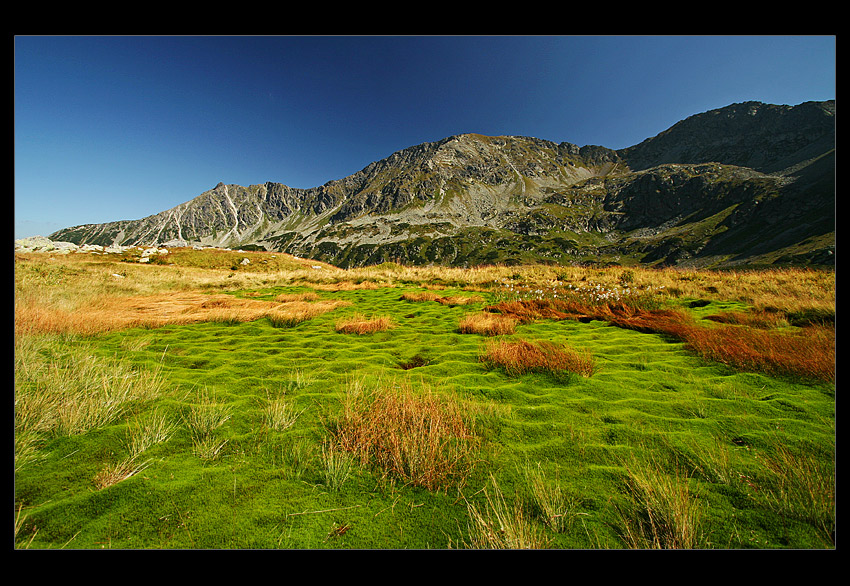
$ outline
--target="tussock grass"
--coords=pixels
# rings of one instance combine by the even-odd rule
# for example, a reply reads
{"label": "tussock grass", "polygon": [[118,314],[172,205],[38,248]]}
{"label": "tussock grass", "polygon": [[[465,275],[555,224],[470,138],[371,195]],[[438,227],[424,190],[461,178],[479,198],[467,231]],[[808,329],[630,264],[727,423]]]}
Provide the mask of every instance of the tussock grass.
{"label": "tussock grass", "polygon": [[510,315],[481,312],[482,313],[468,314],[462,317],[458,324],[458,332],[466,334],[476,334],[488,336],[496,336],[507,335],[515,333],[516,327],[519,320]]}
{"label": "tussock grass", "polygon": [[232,416],[232,407],[218,402],[214,394],[205,388],[197,391],[196,401],[188,409],[183,418],[190,432],[195,455],[204,460],[215,460],[221,455],[229,440],[217,437],[215,431],[227,422]]}
{"label": "tussock grass", "polygon": [[764,478],[759,483],[762,496],[767,502],[769,507],[780,516],[809,523],[817,529],[826,547],[835,547],[835,457],[833,452],[828,458],[818,457],[804,450],[793,449],[784,442],[778,439],[771,442],[769,448],[759,456],[765,470]]}
{"label": "tussock grass", "polygon": [[324,484],[331,490],[335,491],[339,491],[352,474],[356,464],[356,460],[354,456],[333,443],[325,442],[322,446],[320,458],[321,464],[321,471]]}
{"label": "tussock grass", "polygon": [[523,340],[503,340],[489,341],[479,359],[490,367],[502,367],[507,374],[516,376],[531,372],[547,372],[555,374],[574,373],[586,377],[592,376],[596,369],[593,357],[587,352],[576,351],[568,346],[547,341],[531,342]]}
{"label": "tussock grass", "polygon": [[406,292],[401,295],[401,299],[406,301],[417,302],[435,301],[441,297],[432,291],[426,291],[424,292]]}
{"label": "tussock grass", "polygon": [[310,302],[317,301],[321,298],[316,292],[305,292],[303,293],[286,293],[278,295],[274,298],[274,301],[279,303],[302,302]]}
{"label": "tussock grass", "polygon": [[143,471],[150,465],[150,461],[138,462],[136,458],[130,456],[116,463],[106,465],[98,472],[94,479],[94,483],[97,490],[102,490],[112,486],[130,478]]}
{"label": "tussock grass", "polygon": [[484,298],[478,295],[469,296],[457,295],[453,295],[451,296],[439,297],[435,300],[440,304],[450,306],[455,306],[466,305],[476,303],[485,302]]}
{"label": "tussock grass", "polygon": [[358,313],[350,317],[341,319],[335,324],[335,330],[340,333],[352,333],[360,335],[386,331],[395,327],[395,323],[390,316],[385,316],[367,317],[362,314]]}
{"label": "tussock grass", "polygon": [[223,452],[230,440],[219,438],[212,435],[206,436],[193,436],[192,441],[194,454],[198,457],[205,460],[216,460]]}
{"label": "tussock grass", "polygon": [[292,427],[304,411],[303,409],[297,410],[287,398],[283,394],[276,397],[268,396],[265,411],[266,425],[271,429],[278,431],[284,431]]}
{"label": "tussock grass", "polygon": [[417,392],[407,381],[397,386],[378,385],[369,389],[360,381],[349,383],[343,402],[343,413],[331,429],[336,445],[360,458],[361,464],[375,467],[386,477],[398,479],[407,484],[435,490],[464,484],[474,464],[479,441],[473,429],[472,418],[462,402],[437,393],[427,386]]}
{"label": "tussock grass", "polygon": [[706,545],[701,526],[706,512],[704,506],[691,490],[689,479],[679,469],[670,474],[652,460],[644,462],[634,459],[627,464],[629,505],[624,509],[618,509],[622,522],[622,538],[627,547],[634,549],[695,549]]}
{"label": "tussock grass", "polygon": [[184,415],[184,420],[193,436],[200,437],[205,437],[210,435],[230,419],[232,415],[232,407],[218,402],[214,394],[205,388],[197,391],[196,401],[189,406],[188,410]]}
{"label": "tussock grass", "polygon": [[532,501],[545,524],[553,531],[557,533],[562,533],[568,530],[577,516],[581,514],[578,510],[578,501],[563,488],[557,477],[553,480],[548,479],[539,462],[536,467],[526,466],[524,472],[526,480],[531,492]]}
{"label": "tussock grass", "polygon": [[41,437],[78,435],[109,424],[123,416],[133,407],[163,396],[168,390],[161,371],[135,368],[123,360],[105,359],[70,344],[68,340],[51,336],[16,336],[15,430],[22,438],[22,456]]}
{"label": "tussock grass", "polygon": [[351,302],[342,300],[332,300],[306,301],[297,300],[286,302],[281,306],[270,309],[265,315],[269,319],[271,323],[277,327],[289,327],[343,307],[351,306]]}
{"label": "tussock grass", "polygon": [[302,478],[309,468],[314,458],[314,444],[302,436],[288,440],[290,441],[283,447],[283,458],[286,465],[284,470],[287,475],[292,478]]}
{"label": "tussock grass", "polygon": [[178,428],[178,423],[155,407],[153,412],[144,418],[138,417],[129,424],[127,435],[127,449],[132,459],[136,458],[148,449],[154,445],[166,442],[170,439]]}
{"label": "tussock grass", "polygon": [[491,474],[490,481],[492,487],[489,491],[486,485],[483,490],[485,501],[481,506],[467,500],[467,508],[469,516],[469,542],[465,542],[463,546],[474,549],[546,549],[550,542],[541,530],[532,521],[518,500],[512,505],[508,504],[494,476]]}

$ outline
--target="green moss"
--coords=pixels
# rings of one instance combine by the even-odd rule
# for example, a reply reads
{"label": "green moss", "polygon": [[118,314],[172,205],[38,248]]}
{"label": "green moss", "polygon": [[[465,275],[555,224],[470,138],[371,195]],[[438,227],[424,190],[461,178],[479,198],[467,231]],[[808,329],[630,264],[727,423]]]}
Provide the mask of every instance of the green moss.
{"label": "green moss", "polygon": [[[206,323],[149,330],[129,330],[76,341],[81,350],[105,357],[121,355],[138,367],[160,368],[172,392],[139,413],[162,408],[180,421],[178,432],[144,456],[151,462],[144,472],[103,490],[93,488],[93,478],[102,467],[124,455],[128,419],[84,435],[48,441],[41,449],[44,457],[16,473],[16,505],[23,507],[17,545],[35,548],[415,548],[463,547],[470,521],[464,499],[484,506],[482,489],[493,472],[511,505],[522,506],[555,548],[623,548],[621,510],[627,510],[628,462],[658,460],[669,463],[666,473],[687,473],[694,497],[708,508],[701,526],[704,547],[761,548],[818,548],[831,546],[816,522],[804,515],[777,517],[778,503],[762,496],[776,489],[778,480],[763,464],[777,445],[787,446],[799,459],[810,455],[827,465],[834,439],[834,397],[824,385],[778,380],[758,374],[741,374],[695,359],[683,346],[656,335],[615,328],[601,322],[543,321],[518,327],[515,338],[561,342],[592,354],[600,369],[591,378],[556,379],[539,373],[515,377],[487,369],[479,360],[483,337],[457,333],[457,321],[466,313],[480,311],[484,303],[452,307],[433,302],[403,301],[400,294],[415,287],[321,293],[353,304],[285,329],[263,320],[241,324]],[[473,407],[482,444],[475,470],[463,488],[434,492],[402,485],[360,465],[337,491],[328,490],[323,480],[320,451],[352,381],[389,384],[408,381],[458,399]],[[217,401],[232,408],[232,416],[216,432],[225,445],[219,457],[208,461],[195,455],[192,436],[182,417],[203,388],[214,393]],[[541,466],[573,499],[577,521],[566,531],[555,534],[545,527],[521,470],[530,463]],[[337,334],[335,320],[357,313],[392,316],[397,328],[367,337]],[[265,405],[273,397],[284,397],[300,414],[294,426],[280,433],[265,427]],[[262,291],[264,299],[303,288],[269,288]],[[465,293],[451,288],[444,295]]]}

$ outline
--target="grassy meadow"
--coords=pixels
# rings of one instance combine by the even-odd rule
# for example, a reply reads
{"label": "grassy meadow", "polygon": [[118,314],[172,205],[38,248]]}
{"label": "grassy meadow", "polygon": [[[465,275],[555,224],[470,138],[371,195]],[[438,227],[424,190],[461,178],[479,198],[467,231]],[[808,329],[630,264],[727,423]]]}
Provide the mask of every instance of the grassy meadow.
{"label": "grassy meadow", "polygon": [[135,255],[17,254],[15,260],[15,548],[25,549],[176,548],[195,549],[526,549],[832,549],[835,544],[835,273],[794,269],[724,272],[626,267],[590,268],[566,266],[408,267],[392,264],[348,270],[279,253],[174,249],[143,265]]}

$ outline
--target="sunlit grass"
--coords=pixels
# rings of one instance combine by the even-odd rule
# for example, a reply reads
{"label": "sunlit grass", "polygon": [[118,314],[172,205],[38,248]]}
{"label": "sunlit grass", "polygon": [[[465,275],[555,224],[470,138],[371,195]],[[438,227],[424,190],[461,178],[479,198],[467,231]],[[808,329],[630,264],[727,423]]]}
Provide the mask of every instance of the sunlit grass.
{"label": "sunlit grass", "polygon": [[488,336],[501,336],[515,333],[518,320],[512,316],[493,313],[481,312],[482,313],[468,314],[459,320],[458,329],[460,333],[476,334]]}
{"label": "sunlit grass", "polygon": [[547,372],[555,374],[573,373],[586,377],[592,376],[596,369],[595,362],[592,356],[587,352],[577,351],[566,345],[546,341],[532,342],[521,340],[500,339],[488,343],[479,359],[491,367],[501,367],[510,375],[520,375],[530,372]]}
{"label": "sunlit grass", "polygon": [[551,544],[541,528],[535,525],[519,501],[508,502],[495,478],[491,475],[490,486],[483,489],[484,501],[481,505],[467,500],[467,506],[469,517],[469,541],[462,544],[466,547],[473,549],[545,549]]}
{"label": "sunlit grass", "polygon": [[271,429],[278,431],[283,431],[292,427],[304,411],[304,409],[299,410],[294,407],[292,402],[285,397],[282,393],[280,396],[269,396],[265,407],[266,425]]}
{"label": "sunlit grass", "polygon": [[338,446],[358,457],[363,465],[374,466],[385,476],[399,479],[406,483],[436,490],[452,485],[462,485],[474,465],[478,439],[473,429],[471,416],[462,404],[448,396],[441,396],[429,388],[416,390],[408,383],[367,388],[361,381],[353,381],[347,386],[341,417],[333,424],[332,433]]}
{"label": "sunlit grass", "polygon": [[761,483],[762,493],[772,510],[781,516],[810,523],[817,528],[825,547],[835,546],[836,500],[836,477],[834,453],[825,458],[790,447],[783,442],[775,440],[769,450],[761,456],[764,466],[765,474]]}
{"label": "sunlit grass", "polygon": [[[242,253],[195,258],[188,251],[148,266],[88,255],[60,258],[30,255],[16,261],[15,418],[16,542],[18,547],[138,548],[397,547],[568,548],[799,548],[835,547],[834,368],[834,274],[810,271],[718,272],[609,267],[404,267],[392,264],[348,270],[314,268],[305,260],[286,269],[267,253],[245,253],[251,264],[205,269],[204,262],[239,261]],[[61,430],[59,403],[74,396],[78,405],[134,386],[122,408],[101,407],[102,423],[79,425],[71,436]],[[355,314],[390,318],[395,326],[376,336],[338,335],[336,323]],[[590,359],[592,376],[569,376],[550,350],[570,348]],[[514,362],[485,361],[487,347],[517,342]],[[323,306],[352,306],[351,313],[309,313]],[[41,321],[26,308],[52,316]],[[276,321],[274,311],[292,313]]]}
{"label": "sunlit grass", "polygon": [[138,369],[121,360],[105,359],[72,345],[70,340],[53,336],[17,336],[15,352],[16,371],[15,408],[15,430],[23,438],[33,438],[39,436],[63,436],[78,435],[114,422],[128,412],[131,407],[163,396],[168,389],[160,370]]}
{"label": "sunlit grass", "polygon": [[634,460],[625,464],[628,475],[628,504],[620,512],[622,524],[622,537],[627,547],[637,549],[695,549],[705,546],[705,537],[702,527],[706,507],[691,488],[688,476],[678,468],[671,472],[666,471],[657,462]]}
{"label": "sunlit grass", "polygon": [[358,313],[352,316],[338,320],[335,327],[336,331],[342,333],[351,333],[361,335],[386,331],[395,327],[393,319],[389,316],[382,316],[368,317]]}

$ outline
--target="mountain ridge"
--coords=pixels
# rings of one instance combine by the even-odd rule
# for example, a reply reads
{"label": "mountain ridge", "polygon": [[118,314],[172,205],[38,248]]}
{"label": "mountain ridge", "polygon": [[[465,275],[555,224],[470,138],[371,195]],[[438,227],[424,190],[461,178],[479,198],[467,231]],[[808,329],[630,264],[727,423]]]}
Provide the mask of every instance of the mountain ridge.
{"label": "mountain ridge", "polygon": [[834,245],[834,104],[833,100],[786,106],[746,102],[691,116],[634,146],[618,150],[522,136],[489,136],[467,133],[407,147],[342,178],[306,190],[272,182],[247,186],[220,184],[188,201],[146,218],[72,227],[55,232],[50,238],[82,244],[121,245],[199,245],[233,247],[257,246],[351,267],[393,260],[415,264],[471,264],[528,262],[604,262],[730,266],[779,263],[830,264]]}

